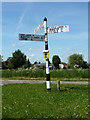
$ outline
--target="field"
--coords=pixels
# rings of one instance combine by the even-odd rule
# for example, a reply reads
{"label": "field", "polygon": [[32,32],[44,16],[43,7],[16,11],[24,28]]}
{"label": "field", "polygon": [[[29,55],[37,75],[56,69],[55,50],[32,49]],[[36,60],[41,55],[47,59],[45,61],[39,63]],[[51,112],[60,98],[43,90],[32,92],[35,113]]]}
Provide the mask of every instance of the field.
{"label": "field", "polygon": [[[50,70],[50,76],[51,80],[69,80],[67,81],[72,80],[74,81],[75,80],[79,81],[78,80],[80,81],[85,80],[83,81],[88,81],[88,77],[90,77],[88,73],[88,69],[80,69],[82,70],[78,69],[64,69],[60,70]],[[36,69],[34,70],[2,70],[2,79],[20,79],[24,80],[25,79],[29,80],[33,79],[38,80],[44,80],[46,78],[46,74],[45,70]]]}
{"label": "field", "polygon": [[2,86],[2,109],[3,119],[5,118],[9,119],[10,118],[15,118],[14,120],[18,118],[71,118],[69,119],[74,118],[89,118],[89,115],[88,115],[90,111],[89,111],[90,106],[88,103],[88,86],[86,85],[61,85],[61,90],[59,91],[58,92],[55,84],[52,84],[51,86],[52,90],[51,91],[47,91],[46,89],[46,85],[44,84],[14,84],[10,85],[6,85]]}

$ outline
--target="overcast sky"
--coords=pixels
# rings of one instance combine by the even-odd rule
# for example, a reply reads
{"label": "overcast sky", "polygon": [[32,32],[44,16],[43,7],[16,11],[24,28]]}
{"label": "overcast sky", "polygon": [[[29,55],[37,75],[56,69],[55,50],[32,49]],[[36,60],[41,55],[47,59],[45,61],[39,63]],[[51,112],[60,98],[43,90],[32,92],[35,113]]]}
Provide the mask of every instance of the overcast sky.
{"label": "overcast sky", "polygon": [[[56,33],[48,34],[49,51],[50,55],[50,61],[52,60],[52,56],[57,54],[60,57],[62,62],[68,62],[68,57],[74,53],[83,54],[83,56],[84,60],[88,61],[88,2],[40,2],[34,3],[36,2],[3,2],[2,5],[2,53],[4,61],[5,59],[6,61],[7,57],[12,57],[12,53],[16,50],[19,49],[29,58],[31,62],[37,61],[46,62],[43,58],[43,52],[45,44],[44,42],[26,41],[19,41],[18,34],[21,33],[27,33],[34,34],[34,28],[36,27],[43,22],[44,17],[47,17],[47,27],[54,26],[69,25],[70,29],[69,28],[69,32],[64,33]],[[44,30],[41,30],[41,31],[36,34],[44,34]]]}

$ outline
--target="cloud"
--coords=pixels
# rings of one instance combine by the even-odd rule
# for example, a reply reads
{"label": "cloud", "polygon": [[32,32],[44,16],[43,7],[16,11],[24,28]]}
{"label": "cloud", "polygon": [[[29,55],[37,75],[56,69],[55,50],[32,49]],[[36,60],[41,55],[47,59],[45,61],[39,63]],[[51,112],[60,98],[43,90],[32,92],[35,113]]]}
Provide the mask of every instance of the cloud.
{"label": "cloud", "polygon": [[30,52],[32,48],[29,48],[29,50]]}
{"label": "cloud", "polygon": [[66,48],[67,51],[73,51],[80,50],[78,48]]}
{"label": "cloud", "polygon": [[41,50],[39,51],[43,50],[43,47],[38,47],[40,48],[29,48],[29,51],[34,50],[32,51],[36,51],[39,50],[37,51]]}
{"label": "cloud", "polygon": [[35,58],[35,54],[31,54],[27,57],[28,59],[33,61]]}
{"label": "cloud", "polygon": [[14,48],[14,47],[19,48],[25,46],[22,44],[18,44],[20,43],[16,44],[14,43],[10,46]]}
{"label": "cloud", "polygon": [[25,9],[21,16],[20,16],[18,24],[16,28],[16,32],[19,30],[22,24],[22,22],[24,18],[27,11],[27,9]]}
{"label": "cloud", "polygon": [[35,54],[31,54],[27,56],[27,59],[32,60],[36,59],[35,58]]}
{"label": "cloud", "polygon": [[12,44],[12,47],[16,47],[16,44]]}
{"label": "cloud", "polygon": [[33,57],[35,56],[35,54],[31,54],[28,56]]}

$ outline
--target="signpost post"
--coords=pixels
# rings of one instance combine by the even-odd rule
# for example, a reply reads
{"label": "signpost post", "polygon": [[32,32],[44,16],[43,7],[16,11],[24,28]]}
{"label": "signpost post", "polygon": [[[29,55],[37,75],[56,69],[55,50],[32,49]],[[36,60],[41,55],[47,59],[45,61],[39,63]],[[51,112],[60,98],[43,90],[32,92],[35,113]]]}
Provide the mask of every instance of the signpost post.
{"label": "signpost post", "polygon": [[44,27],[44,31],[45,35],[41,35],[31,34],[19,34],[19,40],[23,40],[34,41],[44,41],[45,43],[45,50],[43,50],[43,54],[45,55],[43,55],[46,60],[46,82],[47,90],[51,90],[50,74],[49,65],[49,56],[48,43],[48,39],[47,34],[50,33],[66,32],[69,32],[69,26],[68,25],[62,26],[47,27],[47,19],[45,16],[43,23],[39,25],[39,26],[34,29],[34,33],[36,33],[43,29]]}
{"label": "signpost post", "polygon": [[[51,90],[50,76],[49,65],[49,58],[50,57],[46,58],[46,78],[47,82],[46,80],[47,87],[47,90]],[[47,54],[49,54],[48,48],[48,44],[47,31],[47,18],[45,18],[44,21],[44,25],[45,39],[45,47],[46,53],[45,53],[47,57]]]}

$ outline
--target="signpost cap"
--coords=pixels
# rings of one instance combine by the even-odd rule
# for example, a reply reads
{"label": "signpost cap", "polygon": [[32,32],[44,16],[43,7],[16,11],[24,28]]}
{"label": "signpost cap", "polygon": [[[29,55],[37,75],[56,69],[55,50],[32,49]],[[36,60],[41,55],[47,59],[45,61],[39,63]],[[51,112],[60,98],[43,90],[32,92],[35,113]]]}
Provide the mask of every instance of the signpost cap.
{"label": "signpost cap", "polygon": [[45,16],[44,21],[47,21],[47,18]]}

